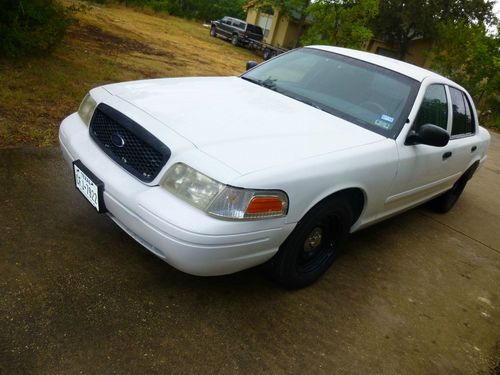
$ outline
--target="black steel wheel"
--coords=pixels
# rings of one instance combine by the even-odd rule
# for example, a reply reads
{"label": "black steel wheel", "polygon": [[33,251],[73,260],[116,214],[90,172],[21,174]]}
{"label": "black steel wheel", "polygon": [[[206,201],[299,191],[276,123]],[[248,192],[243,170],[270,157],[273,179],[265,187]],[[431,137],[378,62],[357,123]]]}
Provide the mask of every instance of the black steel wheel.
{"label": "black steel wheel", "polygon": [[324,274],[338,256],[342,246],[348,236],[353,218],[351,206],[343,197],[334,197],[318,204],[306,214],[280,248],[277,254],[266,267],[276,281],[288,288],[301,288],[311,284]]}

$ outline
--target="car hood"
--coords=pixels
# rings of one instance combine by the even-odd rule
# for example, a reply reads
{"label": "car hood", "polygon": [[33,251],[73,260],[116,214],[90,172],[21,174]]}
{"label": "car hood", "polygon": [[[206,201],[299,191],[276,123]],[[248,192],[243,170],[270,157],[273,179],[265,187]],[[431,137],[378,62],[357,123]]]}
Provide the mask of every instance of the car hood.
{"label": "car hood", "polygon": [[347,149],[384,140],[384,137],[296,100],[236,77],[222,77],[218,78],[182,78],[147,80],[109,85],[105,87],[110,93],[145,111],[191,142],[201,151],[217,159],[242,174],[290,163],[303,159]]}

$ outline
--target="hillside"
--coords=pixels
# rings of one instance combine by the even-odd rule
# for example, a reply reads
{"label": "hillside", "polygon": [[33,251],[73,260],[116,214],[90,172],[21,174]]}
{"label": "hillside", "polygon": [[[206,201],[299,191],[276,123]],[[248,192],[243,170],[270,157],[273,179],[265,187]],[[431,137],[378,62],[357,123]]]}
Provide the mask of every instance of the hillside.
{"label": "hillside", "polygon": [[234,75],[242,72],[247,60],[257,58],[251,52],[241,48],[235,48],[228,42],[210,37],[207,29],[198,23],[166,15],[151,14],[120,6],[106,7],[93,6],[77,14],[78,23],[73,26],[62,44],[52,55],[12,62],[0,59],[0,132],[0,147],[6,147],[23,145],[48,146],[57,144],[58,125],[63,118],[76,110],[83,96],[90,88],[107,83],[148,78],[190,76],[215,76]]}

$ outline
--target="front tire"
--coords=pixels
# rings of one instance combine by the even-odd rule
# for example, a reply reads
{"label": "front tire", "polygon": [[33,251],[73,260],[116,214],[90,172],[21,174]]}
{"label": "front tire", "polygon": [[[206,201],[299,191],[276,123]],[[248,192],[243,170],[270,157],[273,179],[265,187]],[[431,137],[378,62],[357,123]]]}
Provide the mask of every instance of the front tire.
{"label": "front tire", "polygon": [[210,36],[215,37],[217,36],[217,34],[215,26],[212,26],[210,30]]}
{"label": "front tire", "polygon": [[353,214],[350,204],[344,199],[340,197],[334,197],[326,201],[320,203],[312,209],[301,219],[294,230],[283,244],[278,252],[268,265],[268,270],[274,280],[286,287],[292,289],[303,288],[313,283],[325,273],[340,253],[340,249],[347,239],[353,220]]}

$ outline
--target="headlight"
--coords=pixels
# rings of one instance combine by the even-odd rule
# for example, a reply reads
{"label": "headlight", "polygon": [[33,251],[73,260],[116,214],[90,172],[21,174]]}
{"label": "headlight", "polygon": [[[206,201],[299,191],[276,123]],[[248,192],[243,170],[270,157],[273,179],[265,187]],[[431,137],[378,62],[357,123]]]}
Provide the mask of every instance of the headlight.
{"label": "headlight", "polygon": [[250,190],[226,186],[224,190],[217,196],[208,209],[207,212],[212,215],[229,219],[259,219],[280,217],[286,215],[288,207],[288,199],[285,193],[280,191],[272,191]]}
{"label": "headlight", "polygon": [[169,169],[162,184],[168,191],[196,207],[214,216],[227,219],[240,220],[271,218],[285,216],[288,208],[288,198],[284,192],[278,191],[251,190],[232,187],[220,183],[182,163],[177,163]]}
{"label": "headlight", "polygon": [[80,105],[79,110],[78,108],[78,113],[84,123],[88,126],[92,117],[97,104],[96,102],[89,93],[87,93]]}
{"label": "headlight", "polygon": [[178,197],[203,210],[206,210],[211,202],[224,187],[225,186],[212,179],[202,174],[188,166],[182,163],[177,163],[169,169],[162,184],[165,188]]}

